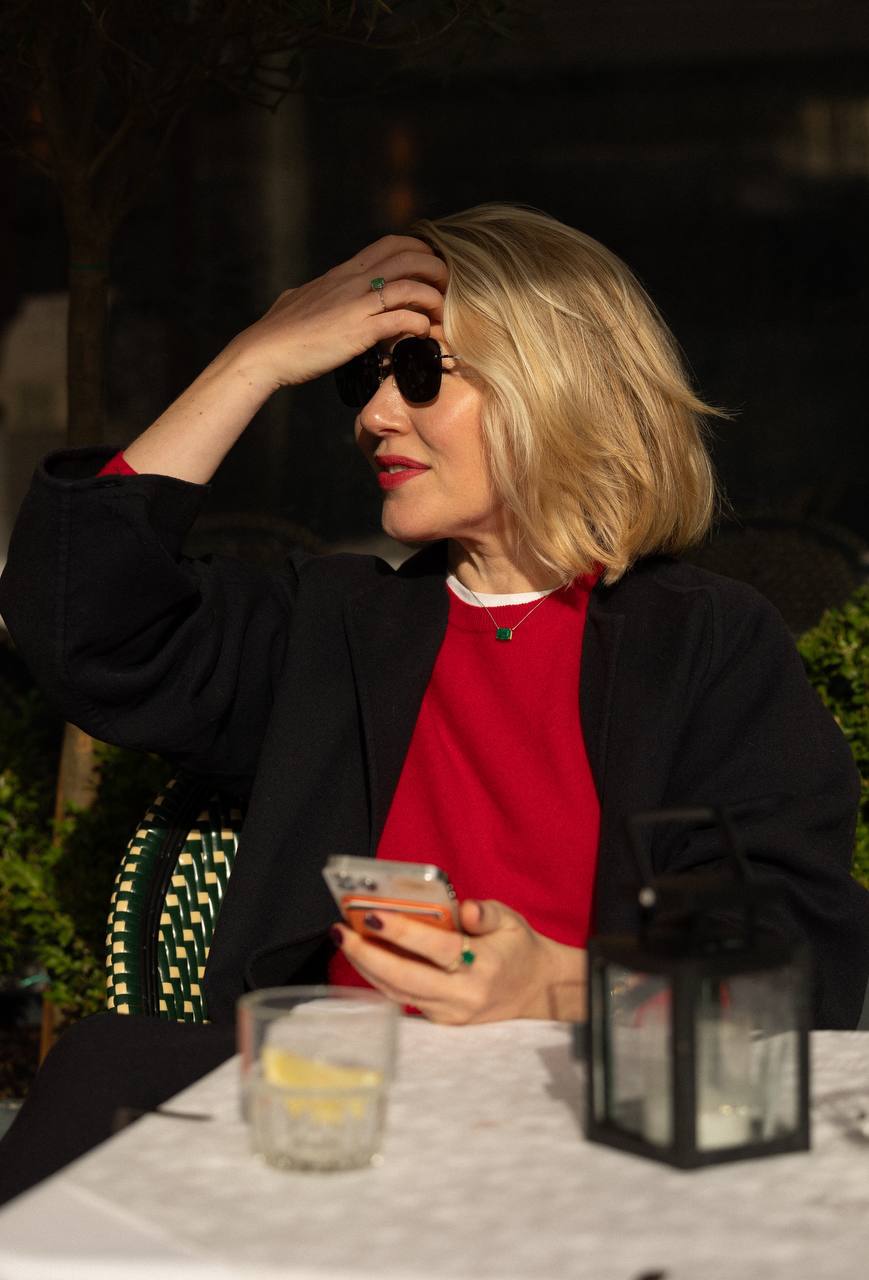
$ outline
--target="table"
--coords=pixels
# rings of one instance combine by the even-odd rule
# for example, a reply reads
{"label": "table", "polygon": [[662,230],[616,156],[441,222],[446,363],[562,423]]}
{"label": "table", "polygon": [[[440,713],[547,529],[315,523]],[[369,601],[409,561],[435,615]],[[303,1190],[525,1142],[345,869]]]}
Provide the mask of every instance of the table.
{"label": "table", "polygon": [[634,1280],[664,1274],[668,1280],[861,1280],[869,1276],[869,1139],[847,1131],[834,1111],[842,1097],[869,1096],[869,1034],[813,1033],[814,1150],[686,1173],[585,1142],[581,1132],[582,1070],[570,1057],[569,1028],[553,1022],[513,1022],[454,1029],[405,1018],[382,1167],[327,1175],[272,1171],[249,1152],[246,1131],[237,1114],[237,1062],[229,1061],[175,1098],[170,1106],[211,1115],[205,1122],[148,1116],[0,1211],[0,1280],[220,1280],[231,1276],[262,1280],[570,1280]]}

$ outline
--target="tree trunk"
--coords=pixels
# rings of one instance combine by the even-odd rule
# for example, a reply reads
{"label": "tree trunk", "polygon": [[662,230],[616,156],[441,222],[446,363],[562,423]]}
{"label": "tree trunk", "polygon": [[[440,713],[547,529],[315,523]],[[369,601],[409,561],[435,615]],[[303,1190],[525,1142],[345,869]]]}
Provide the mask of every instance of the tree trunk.
{"label": "tree trunk", "polygon": [[99,774],[94,757],[95,740],[77,726],[67,723],[65,727],[59,765],[55,801],[55,821],[64,818],[67,805],[72,804],[83,809],[89,808],[95,796],[99,782]]}
{"label": "tree trunk", "polygon": [[43,995],[41,1014],[40,1039],[37,1065],[41,1065],[50,1050],[56,1041],[59,1028],[60,1020],[57,1008],[49,997]]}

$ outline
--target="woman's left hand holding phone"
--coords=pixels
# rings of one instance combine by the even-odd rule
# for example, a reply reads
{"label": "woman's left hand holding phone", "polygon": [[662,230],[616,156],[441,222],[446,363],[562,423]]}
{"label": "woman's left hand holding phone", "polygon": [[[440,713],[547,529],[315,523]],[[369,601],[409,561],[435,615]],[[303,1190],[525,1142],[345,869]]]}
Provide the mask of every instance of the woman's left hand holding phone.
{"label": "woman's left hand holding phone", "polygon": [[[458,1025],[518,1018],[534,1018],[581,1021],[586,1017],[587,954],[583,949],[566,946],[536,932],[521,915],[499,902],[468,899],[460,905],[460,923],[464,936],[397,915],[372,913],[380,923],[376,939],[364,938],[346,926],[335,926],[345,956],[368,982],[398,1003],[412,1006],[433,1022]],[[472,964],[461,963],[461,951],[469,949],[475,954]]]}

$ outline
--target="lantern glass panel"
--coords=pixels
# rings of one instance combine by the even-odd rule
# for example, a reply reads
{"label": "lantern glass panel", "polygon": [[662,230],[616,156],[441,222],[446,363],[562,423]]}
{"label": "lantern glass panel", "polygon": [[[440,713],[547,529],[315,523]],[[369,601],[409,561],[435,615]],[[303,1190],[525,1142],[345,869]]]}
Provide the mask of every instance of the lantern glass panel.
{"label": "lantern glass panel", "polygon": [[799,1124],[797,971],[786,965],[771,970],[701,980],[697,1012],[696,1066],[697,1150],[710,1151],[789,1136],[795,1132]]}
{"label": "lantern glass panel", "polygon": [[599,1119],[610,1121],[626,1132],[635,1134],[654,1144],[668,1146],[673,1142],[673,1092],[671,1038],[671,986],[667,976],[638,972],[613,963],[600,970],[604,986],[598,1005],[601,1012],[601,1029],[606,1038],[602,1066],[604,1074],[603,1087],[595,1090]]}

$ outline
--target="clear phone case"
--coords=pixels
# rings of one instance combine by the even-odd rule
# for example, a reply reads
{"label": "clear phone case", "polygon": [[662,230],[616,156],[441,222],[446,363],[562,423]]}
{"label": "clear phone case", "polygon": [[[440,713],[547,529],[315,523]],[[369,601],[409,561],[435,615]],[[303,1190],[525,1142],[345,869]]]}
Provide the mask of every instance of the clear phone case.
{"label": "clear phone case", "polygon": [[395,913],[439,928],[456,931],[459,927],[456,894],[446,874],[434,864],[399,862],[347,855],[331,856],[323,870],[324,877],[346,922],[360,934],[377,937],[376,931],[368,930],[363,917],[374,910],[379,914]]}

